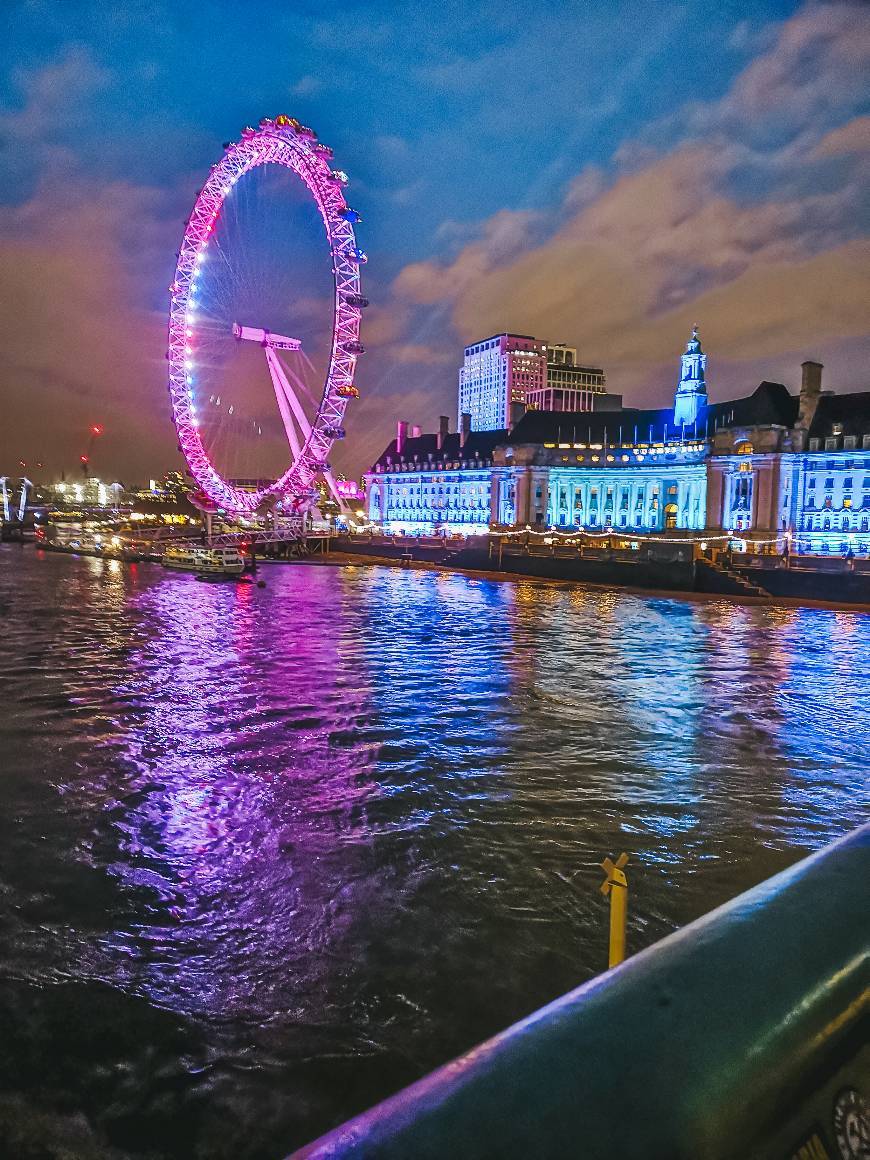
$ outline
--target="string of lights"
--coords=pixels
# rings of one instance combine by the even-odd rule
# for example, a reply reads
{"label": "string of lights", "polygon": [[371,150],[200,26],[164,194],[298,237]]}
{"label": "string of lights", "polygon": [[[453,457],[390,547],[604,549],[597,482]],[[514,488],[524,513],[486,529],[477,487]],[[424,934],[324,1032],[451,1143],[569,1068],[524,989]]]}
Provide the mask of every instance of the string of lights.
{"label": "string of lights", "polygon": [[594,532],[583,529],[571,532],[561,532],[556,529],[534,529],[529,524],[525,528],[492,532],[494,536],[508,538],[530,535],[550,539],[558,538],[567,543],[576,542],[581,539],[610,539],[617,538],[633,542],[647,542],[675,544],[699,544],[703,550],[708,544],[724,541],[734,541],[755,547],[777,545],[782,539],[789,543],[811,543],[810,538],[786,532],[780,537],[765,539],[753,539],[746,536],[730,533],[680,537],[664,537],[660,535],[647,535],[628,533],[614,529]]}

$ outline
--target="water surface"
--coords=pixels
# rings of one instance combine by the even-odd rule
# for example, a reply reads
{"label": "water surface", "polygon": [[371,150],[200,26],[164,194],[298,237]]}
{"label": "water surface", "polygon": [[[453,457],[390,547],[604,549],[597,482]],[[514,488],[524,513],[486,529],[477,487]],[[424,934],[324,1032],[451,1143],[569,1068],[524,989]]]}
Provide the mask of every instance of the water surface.
{"label": "water surface", "polygon": [[601,970],[606,964],[606,905],[598,892],[601,857],[624,849],[631,855],[630,949],[639,949],[864,821],[869,617],[852,613],[681,601],[534,582],[493,582],[442,573],[359,567],[272,566],[260,571],[268,586],[204,584],[160,568],[46,554],[12,545],[0,549],[0,1148],[20,1157],[60,1155],[58,1141],[82,1156],[276,1158]]}

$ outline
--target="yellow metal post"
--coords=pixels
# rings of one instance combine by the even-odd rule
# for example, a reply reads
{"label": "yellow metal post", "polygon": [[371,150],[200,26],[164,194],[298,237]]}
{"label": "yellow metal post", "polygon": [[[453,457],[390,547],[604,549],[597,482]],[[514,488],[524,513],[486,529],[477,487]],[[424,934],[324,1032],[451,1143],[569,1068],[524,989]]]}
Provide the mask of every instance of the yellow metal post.
{"label": "yellow metal post", "polygon": [[623,852],[614,863],[608,856],[601,864],[607,876],[600,889],[605,896],[610,898],[609,969],[625,960],[627,901],[628,888],[624,867],[629,863],[628,855]]}

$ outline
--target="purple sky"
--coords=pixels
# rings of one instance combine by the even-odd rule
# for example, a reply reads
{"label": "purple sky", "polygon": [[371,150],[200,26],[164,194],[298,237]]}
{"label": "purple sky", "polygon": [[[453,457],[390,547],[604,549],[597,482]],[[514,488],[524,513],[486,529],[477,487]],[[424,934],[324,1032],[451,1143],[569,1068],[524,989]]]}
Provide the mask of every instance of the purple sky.
{"label": "purple sky", "polygon": [[0,51],[0,137],[4,175],[0,197],[0,293],[2,297],[0,471],[14,473],[22,459],[39,479],[75,471],[92,421],[106,424],[92,463],[95,473],[134,482],[179,464],[165,390],[165,306],[183,222],[208,167],[243,125],[284,110],[315,126],[353,179],[348,200],[364,214],[359,237],[369,255],[360,401],[348,413],[348,439],[332,462],[355,473],[377,456],[399,417],[431,426],[442,411],[455,420],[456,373],[464,343],[507,328],[578,346],[582,358],[604,365],[610,387],[637,405],[664,405],[673,391],[680,354],[693,321],[701,326],[712,399],[750,391],[762,377],[797,385],[803,358],[825,363],[825,386],[841,390],[870,389],[870,246],[868,240],[870,29],[867,6],[855,3],[549,3],[532,12],[515,4],[399,6],[389,2],[233,5],[215,0],[188,7],[163,0],[29,2],[12,4],[11,31]]}

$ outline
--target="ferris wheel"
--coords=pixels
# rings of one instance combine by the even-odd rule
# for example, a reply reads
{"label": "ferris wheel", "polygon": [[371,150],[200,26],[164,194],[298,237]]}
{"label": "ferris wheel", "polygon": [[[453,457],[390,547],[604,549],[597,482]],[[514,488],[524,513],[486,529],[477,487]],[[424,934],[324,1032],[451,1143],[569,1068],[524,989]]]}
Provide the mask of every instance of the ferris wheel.
{"label": "ferris wheel", "polygon": [[[316,500],[320,475],[339,499],[328,458],[333,442],[344,437],[344,414],[350,400],[360,397],[354,381],[357,358],[365,351],[358,337],[362,310],[369,303],[360,293],[360,268],[367,257],[357,245],[354,228],[361,216],[345,202],[346,173],[332,167],[333,150],[319,142],[314,131],[283,114],[243,130],[240,141],[229,144],[198,195],[184,233],[170,294],[168,353],[170,395],[179,448],[201,492],[202,507],[210,505],[236,515],[251,515],[271,499],[292,514],[306,511]],[[206,412],[222,399],[208,392],[208,340],[215,332],[215,314],[205,299],[205,281],[210,261],[228,266],[216,242],[229,197],[257,170],[279,166],[299,178],[318,212],[326,238],[332,276],[331,336],[322,388],[307,386],[286,362],[288,352],[300,352],[302,340],[268,330],[262,318],[219,318],[220,340],[240,345],[257,344],[263,351],[262,377],[270,377],[290,462],[275,478],[239,480],[218,464],[206,437]]]}

